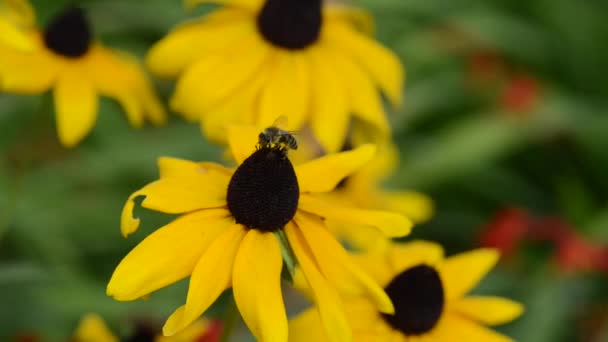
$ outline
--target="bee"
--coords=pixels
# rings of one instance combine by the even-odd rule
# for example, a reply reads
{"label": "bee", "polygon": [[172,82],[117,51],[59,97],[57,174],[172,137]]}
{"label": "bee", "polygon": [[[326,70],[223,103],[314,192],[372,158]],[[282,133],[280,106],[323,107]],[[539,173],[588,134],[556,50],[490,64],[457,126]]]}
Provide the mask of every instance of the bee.
{"label": "bee", "polygon": [[265,148],[276,149],[280,151],[286,151],[290,149],[295,150],[298,148],[297,141],[294,136],[294,133],[280,128],[277,125],[277,121],[271,126],[266,128],[259,134],[258,138],[258,146],[261,148]]}

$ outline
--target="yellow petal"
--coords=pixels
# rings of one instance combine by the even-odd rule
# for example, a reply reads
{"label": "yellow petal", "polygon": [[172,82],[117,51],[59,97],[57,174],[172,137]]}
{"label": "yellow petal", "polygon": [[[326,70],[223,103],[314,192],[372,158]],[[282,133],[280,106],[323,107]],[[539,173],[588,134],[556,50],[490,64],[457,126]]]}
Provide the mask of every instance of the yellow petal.
{"label": "yellow petal", "polygon": [[126,112],[129,122],[135,127],[141,127],[146,117],[154,124],[165,123],[166,115],[164,108],[136,58],[130,55],[115,51],[96,43],[91,48],[83,62],[85,71],[89,76],[96,87],[102,95],[110,97],[118,101]]}
{"label": "yellow petal", "polygon": [[[364,342],[375,342],[398,341],[389,339],[392,338],[392,331],[383,320],[373,305],[368,301],[361,298],[351,297],[345,304],[345,311],[352,329],[354,340]],[[289,325],[289,342],[325,342],[329,340],[323,328],[320,317],[317,310],[312,308],[306,310],[290,320]]]}
{"label": "yellow petal", "polygon": [[0,43],[10,48],[16,49],[20,51],[30,51],[35,49],[36,45],[30,36],[10,22],[6,20],[0,16]]}
{"label": "yellow petal", "polygon": [[338,342],[352,341],[352,333],[344,313],[340,297],[336,291],[321,274],[319,271],[309,247],[300,230],[293,223],[289,223],[285,228],[289,241],[298,261],[304,277],[310,286],[314,301],[322,323],[329,341]]}
{"label": "yellow petal", "polygon": [[388,254],[388,262],[394,275],[400,273],[410,268],[423,264],[430,266],[437,267],[442,261],[444,256],[443,249],[439,244],[433,242],[423,241],[412,241],[405,243],[393,243],[387,254]]}
{"label": "yellow petal", "polygon": [[524,308],[522,304],[505,298],[480,296],[472,296],[459,299],[450,304],[451,309],[465,316],[478,322],[490,325],[496,325],[509,322],[520,316],[523,312]]}
{"label": "yellow petal", "polygon": [[329,341],[325,333],[318,311],[314,309],[308,309],[298,315],[289,321],[289,342],[308,342],[312,341],[319,342]]}
{"label": "yellow petal", "polygon": [[328,153],[332,153],[340,150],[345,144],[350,121],[349,102],[347,90],[347,85],[344,84],[339,73],[328,60],[330,58],[323,48],[315,47],[310,50],[309,56],[311,65],[311,116],[311,123],[312,129],[316,138]]}
{"label": "yellow petal", "polygon": [[266,127],[272,125],[279,117],[283,116],[287,118],[287,127],[280,127],[291,131],[300,129],[303,124],[309,110],[308,106],[311,87],[309,78],[310,68],[305,57],[300,53],[280,50],[275,53],[275,63],[272,65],[269,77],[260,95],[259,102],[259,116],[257,120],[258,125]]}
{"label": "yellow petal", "polygon": [[[230,177],[225,171],[212,164],[201,164],[185,161],[180,162],[184,165],[177,166],[179,160],[167,158],[163,158],[158,161],[161,168],[161,179],[153,182],[132,194],[124,205],[121,217],[121,229],[123,236],[127,237],[138,229],[140,220],[133,216],[134,204],[135,199],[141,196],[146,196],[141,203],[142,207],[167,213],[176,214],[185,213],[201,209],[222,207],[226,205],[226,194]],[[179,171],[174,169],[180,167]],[[173,165],[168,166],[169,162]]]}
{"label": "yellow petal", "polygon": [[392,175],[393,175],[399,163],[399,153],[398,146],[389,139],[383,138],[379,139],[369,132],[367,125],[355,122],[351,135],[352,145],[356,146],[373,141],[377,148],[374,160],[357,174],[358,177],[353,177],[352,181],[359,181],[364,185],[375,184],[380,183]]}
{"label": "yellow petal", "polygon": [[241,41],[239,41],[220,53],[207,54],[186,70],[178,82],[175,93],[171,100],[171,107],[175,110],[182,113],[202,113],[234,96],[239,96],[239,87],[247,87],[252,80],[258,75],[260,69],[267,60],[271,50],[270,46],[255,35],[251,35]]}
{"label": "yellow petal", "polygon": [[327,220],[327,225],[331,232],[340,239],[344,239],[347,244],[351,249],[359,252],[374,253],[381,253],[387,250],[391,242],[391,239],[387,238],[383,233],[373,227],[362,225],[358,225],[351,223],[344,223],[333,220]]}
{"label": "yellow petal", "polygon": [[395,274],[389,262],[388,253],[355,253],[351,256],[355,263],[367,273],[374,278],[375,281],[380,285],[384,287],[391,281]]}
{"label": "yellow petal", "polygon": [[443,281],[447,299],[455,299],[463,296],[477,285],[480,281],[496,264],[499,258],[499,253],[493,249],[479,249],[459,254],[448,258],[438,267]]}
{"label": "yellow petal", "polygon": [[242,7],[248,9],[253,10],[257,10],[263,5],[263,0],[185,0],[186,8],[192,8],[200,4],[211,3],[215,3],[230,6]]}
{"label": "yellow petal", "polygon": [[339,182],[362,167],[373,158],[375,151],[375,146],[367,144],[353,150],[339,153],[331,154],[322,157],[297,166],[295,168],[301,193],[302,192],[328,192],[333,190]]}
{"label": "yellow petal", "polygon": [[426,195],[416,192],[405,192],[382,192],[381,196],[384,198],[387,205],[387,210],[395,212],[403,213],[403,214],[417,223],[424,222],[430,219],[434,212],[433,201]]}
{"label": "yellow petal", "polygon": [[357,209],[337,206],[330,202],[326,202],[308,194],[301,194],[299,202],[299,208],[307,212],[316,214],[324,218],[330,219],[334,219],[341,222],[365,225],[374,227],[385,234],[388,237],[401,237],[409,234],[413,225],[411,221],[399,214],[382,211]]}
{"label": "yellow petal", "polygon": [[132,89],[133,79],[133,70],[129,70],[115,55],[98,44],[94,44],[90,49],[86,59],[86,70],[95,85],[96,88],[102,95],[114,98],[122,106],[126,113],[129,121],[134,127],[140,127],[144,121],[144,109],[141,101]]}
{"label": "yellow petal", "polygon": [[466,318],[447,312],[434,329],[429,337],[430,340],[435,341],[456,341],[479,342],[513,342],[513,340],[506,336],[478,324]]}
{"label": "yellow petal", "polygon": [[119,340],[109,329],[102,318],[96,314],[86,314],[81,320],[73,336],[73,340],[79,342],[118,342]]}
{"label": "yellow petal", "polygon": [[159,178],[180,178],[182,177],[186,179],[191,178],[199,178],[201,173],[204,174],[211,172],[230,178],[233,172],[229,169],[219,164],[208,162],[195,162],[188,160],[170,157],[158,157]]}
{"label": "yellow petal", "polygon": [[189,326],[180,332],[172,336],[156,336],[153,342],[191,342],[202,341],[201,339],[203,336],[207,337],[207,334],[211,334],[212,329],[216,329],[216,323],[215,323],[203,318],[195,321]]}
{"label": "yellow petal", "polygon": [[35,12],[33,8],[29,2],[25,0],[4,0],[0,2],[0,17],[4,17],[11,22],[20,27],[25,28],[34,28],[36,21],[36,16]]}
{"label": "yellow petal", "polygon": [[259,94],[267,78],[265,74],[261,74],[249,82],[246,87],[242,87],[239,91],[239,95],[228,99],[210,108],[205,112],[201,111],[198,115],[203,133],[210,141],[225,145],[228,139],[226,132],[231,125],[253,125],[257,114],[254,109],[259,101]]}
{"label": "yellow petal", "polygon": [[6,92],[28,94],[35,94],[47,91],[51,88],[57,77],[58,72],[62,69],[63,65],[56,59],[51,57],[42,50],[38,50],[27,53],[20,52],[6,46],[0,45],[0,89]]}
{"label": "yellow petal", "polygon": [[[362,67],[356,64],[346,53],[332,48],[328,54],[327,62],[336,70],[346,88],[347,94],[349,101],[349,109],[359,118],[375,127],[382,136],[387,136],[390,132],[390,127],[383,106],[381,96],[374,86],[373,80],[365,72]],[[332,45],[324,42],[324,44]]]}
{"label": "yellow petal", "polygon": [[67,69],[59,76],[54,92],[54,97],[56,113],[57,127],[59,138],[62,144],[67,147],[72,147],[79,143],[92,129],[95,123],[97,117],[98,103],[98,97],[92,84],[82,75]]}
{"label": "yellow petal", "polygon": [[189,287],[186,304],[175,311],[167,321],[163,328],[163,335],[170,336],[181,331],[201,316],[215,301],[221,294],[225,290],[230,287],[232,280],[232,271],[236,255],[242,240],[246,233],[245,229],[239,225],[233,225],[227,228],[224,227],[220,234],[203,254],[192,272]]}
{"label": "yellow petal", "polygon": [[324,9],[324,19],[332,22],[336,20],[353,24],[359,30],[364,33],[371,35],[374,31],[374,23],[372,15],[368,12],[362,9],[339,3],[328,3]]}
{"label": "yellow petal", "polygon": [[201,20],[186,23],[177,27],[165,37],[153,45],[146,56],[145,62],[148,68],[156,75],[160,77],[175,78],[187,68],[207,53],[214,53],[222,50],[251,33],[255,29],[249,15],[245,12],[229,9],[220,9]]}
{"label": "yellow petal", "polygon": [[253,126],[230,126],[227,131],[229,144],[232,155],[238,165],[239,165],[255,151],[256,144],[258,143],[258,137],[262,130]]}
{"label": "yellow petal", "polygon": [[140,98],[143,103],[144,113],[145,117],[153,124],[157,126],[164,125],[167,121],[167,113],[164,106],[154,90],[151,85],[146,79],[146,83],[139,88],[137,92]]}
{"label": "yellow petal", "polygon": [[281,251],[276,237],[271,233],[266,233],[251,229],[244,238],[235,260],[233,272],[233,292],[235,300],[243,319],[258,341],[269,342],[282,342],[287,341],[287,319],[281,289],[281,282],[282,260]]}
{"label": "yellow petal", "polygon": [[121,301],[135,300],[161,288],[180,280],[191,274],[197,261],[210,244],[214,241],[218,234],[231,224],[232,220],[226,210],[204,210],[182,216],[151,234],[133,249],[120,263],[115,270],[107,287],[107,294]]}
{"label": "yellow petal", "polygon": [[358,341],[368,341],[359,337],[362,335],[373,335],[377,337],[388,335],[392,329],[387,324],[382,317],[373,303],[365,298],[361,297],[349,297],[345,305],[346,314],[353,331],[354,338]]}
{"label": "yellow petal", "polygon": [[357,63],[363,66],[367,72],[382,89],[394,105],[401,105],[402,99],[404,78],[404,71],[397,55],[377,42],[356,31],[346,23],[337,21],[332,21],[326,28],[326,33],[325,37],[328,43],[341,50],[347,51],[349,55],[356,59]]}
{"label": "yellow petal", "polygon": [[371,299],[381,312],[390,313],[394,313],[394,308],[391,301],[384,291],[370,276],[365,273],[352,261],[350,257],[343,248],[329,233],[320,219],[303,213],[298,213],[295,218],[296,223],[305,240],[310,248],[313,257],[321,272],[333,286],[339,289],[342,293],[350,295],[364,295]]}

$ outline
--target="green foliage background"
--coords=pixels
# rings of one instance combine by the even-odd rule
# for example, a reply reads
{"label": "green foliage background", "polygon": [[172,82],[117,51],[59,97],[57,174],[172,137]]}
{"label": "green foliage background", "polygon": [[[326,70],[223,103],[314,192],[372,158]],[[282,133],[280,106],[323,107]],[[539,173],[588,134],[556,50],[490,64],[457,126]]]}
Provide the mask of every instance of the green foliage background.
{"label": "green foliage background", "polygon": [[[391,113],[395,136],[401,149],[402,163],[389,185],[426,192],[436,200],[436,217],[415,230],[413,237],[438,240],[452,253],[477,247],[480,228],[502,208],[509,206],[525,207],[538,214],[560,215],[592,241],[608,243],[608,211],[605,194],[608,190],[608,86],[607,1],[536,0],[528,1],[492,0],[360,0],[355,3],[371,11],[376,19],[376,37],[399,54],[407,67],[406,104],[402,110]],[[133,317],[163,318],[184,301],[185,283],[162,290],[147,301],[120,304],[105,296],[105,285],[118,261],[147,234],[171,218],[142,211],[144,225],[139,233],[126,241],[119,235],[119,218],[122,205],[130,193],[156,177],[156,156],[165,155],[201,160],[221,160],[221,150],[203,140],[198,127],[173,116],[167,128],[130,129],[119,107],[109,99],[102,102],[98,123],[92,135],[75,150],[63,150],[56,141],[50,96],[16,96],[0,93],[0,341],[18,333],[40,333],[51,341],[65,341],[83,313],[99,312],[118,330],[124,331]],[[501,330],[521,341],[542,342],[569,341],[608,341],[608,297],[606,277],[601,274],[564,274],[552,263],[550,246],[532,244],[494,270],[477,291],[513,297],[527,304],[526,315]],[[141,55],[170,28],[195,13],[185,13],[179,0],[92,0],[79,2],[88,11],[98,37],[108,45]],[[536,79],[540,90],[536,103],[523,113],[515,113],[500,102],[501,81],[476,84],[470,68],[471,56],[489,51],[500,56],[511,72]],[[69,1],[33,1],[42,24]],[[171,93],[172,82],[156,82],[164,97]],[[209,314],[222,313],[221,301]]]}

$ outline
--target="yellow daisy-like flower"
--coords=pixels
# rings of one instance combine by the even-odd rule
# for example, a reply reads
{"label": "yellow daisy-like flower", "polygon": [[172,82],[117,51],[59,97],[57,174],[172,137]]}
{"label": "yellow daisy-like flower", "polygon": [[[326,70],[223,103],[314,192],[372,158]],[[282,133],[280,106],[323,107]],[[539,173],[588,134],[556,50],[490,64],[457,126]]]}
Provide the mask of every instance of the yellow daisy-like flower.
{"label": "yellow daisy-like flower", "polygon": [[[440,245],[422,240],[405,244],[393,244],[385,254],[371,254],[358,259],[359,263],[382,285],[394,304],[395,314],[380,313],[364,298],[347,298],[344,302],[356,341],[401,342],[431,341],[438,342],[465,341],[470,342],[509,342],[510,338],[485,327],[509,322],[521,315],[523,308],[521,304],[504,298],[484,296],[471,296],[467,294],[496,263],[499,257],[497,251],[490,249],[479,249],[446,258]],[[290,323],[290,342],[309,341],[329,341],[319,325],[319,318],[314,310],[307,310]]]}
{"label": "yellow daisy-like flower", "polygon": [[[396,169],[398,158],[397,147],[391,142],[386,140],[379,145],[374,159],[359,170],[343,180],[334,192],[327,194],[332,200],[347,204],[354,207],[370,209],[385,210],[401,213],[416,223],[423,223],[433,215],[433,202],[427,195],[412,191],[387,191],[382,188],[382,182]],[[328,220],[328,226],[337,236],[344,239],[353,247],[360,250],[382,252],[390,245],[390,239],[374,230],[364,226],[358,226],[350,224],[346,225],[332,220]],[[351,149],[348,145],[345,149]]]}
{"label": "yellow daisy-like flower", "polygon": [[[142,70],[134,58],[108,48],[94,40],[92,31],[83,10],[71,6],[54,17],[43,30],[39,31],[32,24],[24,33],[31,48],[23,49],[16,48],[14,44],[3,44],[2,41],[15,41],[14,37],[0,26],[0,91],[22,94],[39,94],[53,88],[58,134],[61,143],[68,147],[75,146],[90,132],[96,121],[98,108],[98,95],[108,96],[118,101],[124,109],[131,124],[139,128],[146,118],[156,124],[162,124],[166,119],[166,114],[153,89]],[[0,19],[1,24],[9,21]]]}
{"label": "yellow daisy-like flower", "polygon": [[373,158],[374,146],[365,145],[352,151],[326,156],[294,167],[287,156],[285,145],[266,141],[267,136],[252,128],[232,127],[227,132],[232,153],[239,166],[234,170],[212,163],[200,163],[170,158],[159,159],[160,179],[133,193],[126,203],[122,217],[122,233],[126,236],[137,230],[140,221],[132,216],[136,198],[146,196],[141,205],[146,208],[182,216],[151,234],[126,256],[117,267],[107,287],[107,294],[122,301],[136,300],[190,275],[190,283],[186,303],[172,314],[163,328],[165,335],[171,335],[184,328],[206,311],[224,290],[232,287],[235,300],[243,319],[259,341],[286,341],[288,324],[281,292],[281,275],[286,243],[280,243],[279,239],[288,241],[304,276],[310,284],[325,330],[332,341],[347,341],[352,338],[340,301],[339,292],[364,295],[369,298],[380,312],[393,312],[392,304],[382,289],[353,263],[349,255],[327,230],[323,220],[328,218],[372,226],[390,236],[404,236],[411,230],[411,221],[400,215],[387,212],[353,209],[334,205],[319,198],[318,194],[330,191],[344,178]]}
{"label": "yellow daisy-like flower", "polygon": [[171,103],[172,108],[193,120],[200,120],[205,135],[215,141],[223,142],[226,136],[222,133],[226,124],[268,126],[279,115],[286,115],[289,120],[289,130],[298,130],[308,124],[320,144],[329,152],[337,152],[344,142],[353,116],[369,123],[387,137],[390,130],[384,111],[381,96],[377,88],[381,89],[395,105],[401,103],[404,72],[396,55],[357,29],[356,20],[366,15],[358,10],[316,0],[191,0],[191,5],[210,1],[226,5],[207,16],[180,26],[153,47],[146,58],[147,65],[156,75],[179,79]]}
{"label": "yellow daisy-like flower", "polygon": [[[169,337],[161,336],[150,329],[142,327],[146,329],[135,329],[129,337],[123,340],[131,341],[146,342],[204,342],[206,336],[210,331],[215,328],[212,322],[205,319],[200,319],[193,323],[188,328],[176,335]],[[97,314],[91,313],[83,316],[70,341],[77,342],[117,342],[122,341],[108,327],[102,317]]]}

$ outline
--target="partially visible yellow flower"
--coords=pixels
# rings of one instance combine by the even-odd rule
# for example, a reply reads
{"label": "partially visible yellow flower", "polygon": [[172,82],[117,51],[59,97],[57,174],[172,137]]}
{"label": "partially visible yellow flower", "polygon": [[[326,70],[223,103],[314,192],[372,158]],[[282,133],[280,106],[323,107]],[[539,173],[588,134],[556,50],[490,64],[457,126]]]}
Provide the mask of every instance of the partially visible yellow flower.
{"label": "partially visible yellow flower", "polygon": [[[398,158],[398,152],[396,147],[392,142],[385,140],[378,147],[376,155],[372,160],[359,170],[343,180],[334,192],[327,194],[333,200],[358,208],[384,210],[401,213],[416,223],[423,223],[433,215],[433,202],[427,195],[412,191],[391,191],[382,189],[382,184],[396,169]],[[347,225],[328,219],[328,227],[339,237],[343,239],[355,249],[368,251],[381,252],[390,245],[390,239],[374,230],[367,227],[354,224]]]}
{"label": "partially visible yellow flower", "polygon": [[27,31],[27,40],[32,45],[31,49],[20,50],[12,44],[3,44],[2,41],[13,40],[9,32],[0,30],[0,91],[21,94],[38,94],[53,89],[58,135],[63,145],[71,147],[79,143],[92,129],[96,121],[98,109],[98,95],[108,96],[119,102],[125,111],[129,121],[133,126],[140,127],[146,118],[156,124],[162,124],[166,119],[165,111],[137,61],[132,57],[105,47],[94,39],[92,31],[82,9],[71,7],[56,15],[43,30],[39,31],[34,27]]}
{"label": "partially visible yellow flower", "polygon": [[286,341],[288,325],[281,290],[281,273],[284,260],[293,260],[286,245],[290,245],[304,276],[310,284],[323,326],[332,341],[349,341],[351,336],[339,296],[339,292],[362,295],[371,300],[379,311],[389,313],[394,311],[389,299],[379,286],[356,266],[343,248],[326,229],[324,218],[372,226],[390,236],[403,236],[410,232],[411,222],[402,215],[381,211],[353,209],[320,199],[319,194],[330,191],[344,178],[373,158],[374,146],[366,145],[351,151],[326,156],[293,167],[283,146],[264,143],[257,129],[245,127],[231,127],[228,131],[228,139],[235,159],[239,165],[235,171],[213,163],[200,163],[170,158],[159,159],[160,179],[133,193],[128,200],[122,214],[122,231],[125,236],[137,231],[140,221],[132,216],[136,198],[145,197],[141,204],[145,208],[182,216],[151,234],[126,256],[117,267],[107,287],[107,294],[121,301],[135,300],[189,276],[190,282],[186,303],[172,314],[163,328],[165,335],[172,335],[183,329],[205,312],[224,290],[232,287],[235,300],[244,321],[259,341]]}
{"label": "partially visible yellow flower", "polygon": [[102,317],[97,314],[90,313],[82,317],[73,335],[74,342],[119,342],[118,337],[113,334],[106,324]]}
{"label": "partially visible yellow flower", "polygon": [[[152,331],[139,332],[137,329],[131,333],[133,335],[123,340],[131,341],[150,342],[202,342],[206,336],[214,327],[211,321],[204,319],[199,319],[180,333],[170,337],[166,337]],[[81,320],[70,341],[77,342],[119,342],[120,340],[107,326],[103,319],[99,315],[91,313],[84,316]],[[207,342],[214,342],[212,339]]]}
{"label": "partially visible yellow flower", "polygon": [[225,5],[205,17],[179,26],[151,49],[145,62],[155,75],[179,79],[170,107],[193,121],[200,121],[206,137],[219,142],[225,142],[225,124],[269,126],[279,114],[289,118],[289,130],[299,130],[306,125],[310,126],[316,138],[327,152],[337,152],[343,145],[353,118],[365,121],[385,136],[390,132],[379,89],[397,106],[401,103],[404,72],[397,56],[357,28],[365,15],[359,10],[318,0],[192,0],[188,4],[215,2]]}
{"label": "partially visible yellow flower", "polygon": [[11,46],[17,49],[25,50],[33,49],[34,45],[28,37],[28,31],[35,27],[35,14],[30,4],[24,0],[0,0],[0,44]]}
{"label": "partially visible yellow flower", "polygon": [[[422,240],[403,244],[394,244],[383,254],[372,254],[360,257],[358,261],[375,279],[383,287],[395,306],[395,314],[386,314],[378,311],[364,298],[349,297],[344,299],[345,307],[355,341],[396,342],[415,342],[422,341],[445,342],[463,341],[470,342],[510,342],[510,338],[486,327],[510,322],[522,314],[523,306],[516,302],[500,297],[467,295],[496,263],[499,257],[498,253],[491,249],[479,249],[445,258],[440,245]],[[315,310],[309,309],[290,322],[290,342],[329,341],[319,323],[319,319]]]}

